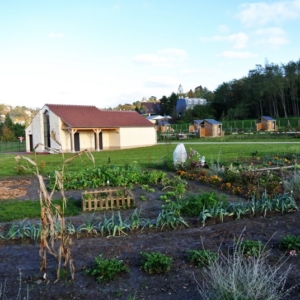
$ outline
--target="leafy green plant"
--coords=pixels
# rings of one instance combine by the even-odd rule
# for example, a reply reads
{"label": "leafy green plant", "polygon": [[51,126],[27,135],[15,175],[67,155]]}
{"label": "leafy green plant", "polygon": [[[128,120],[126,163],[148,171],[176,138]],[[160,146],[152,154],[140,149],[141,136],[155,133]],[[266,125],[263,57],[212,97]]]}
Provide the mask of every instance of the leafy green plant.
{"label": "leafy green plant", "polygon": [[178,202],[168,201],[167,200],[167,204],[162,206],[162,210],[159,214],[156,220],[156,227],[161,229],[162,230],[165,226],[173,229],[181,225],[186,225],[184,226],[189,227],[181,215],[181,206]]}
{"label": "leafy green plant", "polygon": [[140,198],[141,201],[146,201],[146,196],[145,195],[141,195]]}
{"label": "leafy green plant", "polygon": [[282,237],[279,243],[279,248],[283,250],[294,250],[299,251],[300,249],[300,236],[292,235],[289,235]]}
{"label": "leafy green plant", "polygon": [[114,280],[119,273],[127,272],[129,271],[128,267],[124,265],[123,261],[118,260],[114,258],[112,259],[104,259],[102,254],[100,255],[94,259],[94,263],[92,267],[90,268],[86,268],[84,271],[85,274],[91,275],[96,278],[97,282],[106,282]]}
{"label": "leafy green plant", "polygon": [[208,266],[216,261],[218,257],[218,254],[209,250],[189,250],[187,251],[188,255],[188,261],[200,267],[207,266]]}
{"label": "leafy green plant", "polygon": [[182,207],[181,211],[183,215],[191,217],[195,216],[199,216],[204,207],[207,209],[217,204],[221,206],[221,202],[222,203],[226,200],[226,196],[219,196],[214,192],[210,193],[206,193],[204,192],[198,195],[189,195],[187,199],[180,201]]}
{"label": "leafy green plant", "polygon": [[262,241],[247,240],[241,241],[241,240],[237,242],[237,247],[241,249],[239,249],[240,253],[241,253],[247,257],[255,257],[255,258],[259,257],[264,250],[264,245],[260,242]]}
{"label": "leafy green plant", "polygon": [[163,254],[157,252],[145,253],[147,252],[142,252],[140,253],[144,259],[142,263],[142,269],[149,273],[149,274],[169,272],[171,268],[172,262],[172,258],[169,257]]}
{"label": "leafy green plant", "polygon": [[77,232],[81,233],[84,232],[88,234],[96,233],[97,235],[97,225],[94,219],[94,214],[92,214],[92,215],[88,217],[84,215],[85,221],[84,223],[80,225],[77,229]]}

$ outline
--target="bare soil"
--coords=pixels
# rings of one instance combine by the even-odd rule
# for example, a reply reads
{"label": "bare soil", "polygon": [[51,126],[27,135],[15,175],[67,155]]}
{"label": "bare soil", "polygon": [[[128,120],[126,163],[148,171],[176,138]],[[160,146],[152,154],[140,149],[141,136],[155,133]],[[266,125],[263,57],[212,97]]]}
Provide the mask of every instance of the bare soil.
{"label": "bare soil", "polygon": [[[55,283],[57,263],[56,259],[49,255],[47,276],[45,281],[39,271],[40,258],[39,253],[39,245],[26,240],[20,241],[0,241],[0,287],[6,280],[6,293],[7,299],[16,299],[18,292],[21,272],[21,285],[22,300],[26,295],[28,289],[30,299],[167,299],[200,299],[195,278],[201,283],[202,279],[201,269],[188,263],[186,251],[190,249],[208,249],[216,251],[220,248],[225,251],[233,245],[233,241],[242,233],[245,239],[259,240],[268,244],[267,249],[271,249],[270,264],[276,261],[285,253],[278,249],[279,240],[286,235],[300,235],[300,211],[288,214],[273,214],[264,218],[260,216],[238,220],[226,219],[223,223],[211,221],[204,228],[196,219],[188,218],[189,228],[182,227],[176,230],[147,230],[140,232],[132,232],[126,236],[104,237],[94,235],[74,237],[71,251],[76,270],[74,283],[65,278]],[[124,261],[130,270],[113,281],[108,283],[98,283],[90,276],[84,274],[83,270],[92,263],[99,254],[103,254],[105,258],[116,258]],[[173,258],[171,271],[166,274],[150,275],[143,271],[140,266],[142,259],[140,251],[149,252],[156,251],[167,255]],[[155,218],[160,210],[163,203],[158,197],[164,193],[157,187],[155,193],[149,193],[137,186],[132,191],[135,197],[137,207],[142,209],[142,215],[151,218]],[[22,182],[17,179],[13,184],[0,182],[0,198],[7,197],[8,191],[3,188],[10,189],[17,194],[11,196],[25,201],[29,199],[38,200],[38,188],[37,181],[33,178],[29,178]],[[298,257],[290,257],[287,264],[292,264],[293,268],[288,279],[287,288],[300,283],[300,263]],[[222,193],[196,181],[190,181],[188,193],[212,192]],[[71,219],[73,223],[79,225],[92,214],[88,213]],[[80,201],[82,191],[66,191],[66,196],[71,197]],[[300,288],[297,287],[289,299],[299,299]],[[229,201],[246,200],[228,194],[227,197]],[[131,210],[121,210],[122,216],[131,213]],[[94,217],[100,219],[104,212],[97,212]],[[141,195],[146,196],[146,201],[139,200]],[[55,194],[53,198],[58,198],[60,194]],[[2,223],[0,226],[8,226]]]}

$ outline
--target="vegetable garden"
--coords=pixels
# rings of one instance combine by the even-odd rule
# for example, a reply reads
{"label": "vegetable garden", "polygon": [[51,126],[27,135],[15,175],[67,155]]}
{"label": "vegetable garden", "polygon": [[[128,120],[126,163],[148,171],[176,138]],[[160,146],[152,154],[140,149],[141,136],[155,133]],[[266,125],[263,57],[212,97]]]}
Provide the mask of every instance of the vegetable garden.
{"label": "vegetable garden", "polygon": [[[9,287],[14,286],[24,296],[28,292],[30,298],[40,298],[50,294],[56,299],[102,299],[106,298],[119,299],[212,299],[226,294],[230,299],[234,282],[227,282],[226,287],[220,285],[215,276],[225,264],[227,272],[239,274],[239,278],[234,279],[227,273],[226,278],[243,281],[238,292],[253,300],[254,295],[268,299],[263,292],[267,289],[270,295],[297,299],[300,264],[297,259],[299,248],[297,241],[300,235],[298,204],[300,198],[299,159],[297,152],[265,155],[259,155],[254,151],[247,157],[223,161],[218,158],[208,160],[203,168],[199,166],[199,152],[190,148],[187,162],[175,168],[170,157],[156,161],[144,168],[137,161],[121,165],[108,164],[75,170],[65,170],[61,179],[64,188],[59,188],[55,174],[47,170],[47,161],[42,173],[51,197],[62,191],[75,197],[66,201],[82,203],[84,195],[117,189],[126,190],[134,196],[134,205],[116,210],[98,209],[88,213],[79,213],[77,217],[66,218],[65,228],[61,226],[61,221],[54,218],[52,239],[57,242],[62,235],[74,241],[66,249],[72,253],[71,259],[75,267],[74,280],[71,285],[68,280],[72,279],[69,269],[62,265],[58,275],[54,259],[48,258],[49,264],[45,272],[39,273],[39,259],[36,244],[41,240],[41,223],[33,219],[23,219],[1,225],[0,232],[2,255],[0,275],[2,279],[1,292],[13,299],[18,297]],[[243,271],[246,266],[260,269],[258,276],[250,282]],[[17,252],[22,253],[15,264],[6,264]],[[23,202],[32,198],[34,194],[20,197]],[[9,200],[1,200],[1,205],[10,204]],[[263,282],[267,285],[261,286],[262,278],[269,278]],[[230,269],[231,265],[237,266],[238,270]],[[210,278],[210,282],[205,282],[204,278]],[[30,257],[27,263],[25,257]],[[14,274],[12,279],[8,274]]]}

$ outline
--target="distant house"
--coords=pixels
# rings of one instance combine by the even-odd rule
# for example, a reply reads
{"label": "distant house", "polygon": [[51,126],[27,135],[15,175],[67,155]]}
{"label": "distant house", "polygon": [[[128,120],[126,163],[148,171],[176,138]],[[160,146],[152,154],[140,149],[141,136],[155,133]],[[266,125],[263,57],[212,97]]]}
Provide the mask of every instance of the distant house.
{"label": "distant house", "polygon": [[163,116],[159,115],[149,115],[151,116],[147,116],[146,119],[152,123],[158,125],[158,122],[163,120],[164,118]]}
{"label": "distant house", "polygon": [[155,116],[149,116],[145,118],[151,122],[156,125],[156,130],[162,133],[175,131],[171,128],[170,122],[169,124],[168,120],[172,118],[169,116],[153,115]]}
{"label": "distant house", "polygon": [[213,119],[205,119],[203,120],[196,120],[192,121],[189,127],[189,132],[194,133],[195,133],[196,137],[214,137],[223,136],[222,125],[221,123]]}
{"label": "distant house", "polygon": [[191,98],[185,97],[187,98],[181,98],[177,100],[176,109],[177,114],[179,115],[183,115],[187,109],[191,109],[192,108],[196,105],[205,105],[207,104],[207,100],[202,98]]}
{"label": "distant house", "polygon": [[261,117],[257,119],[256,124],[256,130],[259,131],[277,131],[276,120],[269,116],[261,116]]}
{"label": "distant house", "polygon": [[142,102],[141,104],[141,108],[140,110],[141,114],[148,115],[148,116],[155,115],[159,115],[161,111],[161,106],[160,102]]}
{"label": "distant house", "polygon": [[74,152],[86,149],[90,151],[94,151],[114,149],[120,149],[149,146],[157,144],[157,136],[155,126],[135,111],[124,111],[100,110],[94,106],[74,105],[62,105],[46,104],[34,117],[25,131],[26,135],[26,151],[30,152],[38,145],[35,151],[40,152],[47,151],[51,148],[59,149],[63,152]]}

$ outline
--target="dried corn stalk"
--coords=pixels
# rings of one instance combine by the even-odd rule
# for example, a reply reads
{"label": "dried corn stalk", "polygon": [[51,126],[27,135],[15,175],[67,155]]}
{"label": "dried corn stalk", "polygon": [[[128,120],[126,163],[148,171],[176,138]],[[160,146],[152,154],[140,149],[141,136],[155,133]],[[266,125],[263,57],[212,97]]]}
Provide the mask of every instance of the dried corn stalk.
{"label": "dried corn stalk", "polygon": [[[64,187],[63,182],[65,165],[74,159],[81,156],[85,152],[94,164],[94,158],[91,153],[86,150],[80,152],[73,155],[69,159],[64,159],[64,155],[62,152],[63,159],[61,172],[55,170],[55,183],[50,195],[46,188],[43,177],[39,174],[39,170],[36,153],[35,154],[35,159],[33,160],[23,156],[17,156],[16,159],[19,162],[22,158],[28,163],[34,166],[35,170],[34,174],[36,175],[39,183],[39,194],[41,214],[41,233],[39,254],[41,258],[40,269],[44,273],[44,277],[46,277],[47,262],[47,255],[48,253],[56,257],[58,262],[57,275],[57,280],[59,280],[62,261],[64,261],[63,265],[65,269],[69,265],[70,274],[73,281],[75,274],[75,269],[71,253],[72,238],[66,231],[65,220],[64,214],[67,202],[64,192]],[[52,204],[52,197],[56,189],[58,189],[62,196],[62,202],[61,206]],[[59,234],[56,230],[55,224],[59,223],[60,229]],[[44,144],[37,144],[35,150],[38,146]],[[28,169],[28,165],[23,168]]]}

